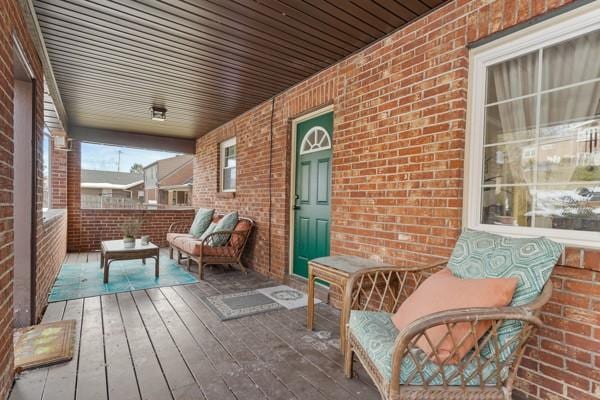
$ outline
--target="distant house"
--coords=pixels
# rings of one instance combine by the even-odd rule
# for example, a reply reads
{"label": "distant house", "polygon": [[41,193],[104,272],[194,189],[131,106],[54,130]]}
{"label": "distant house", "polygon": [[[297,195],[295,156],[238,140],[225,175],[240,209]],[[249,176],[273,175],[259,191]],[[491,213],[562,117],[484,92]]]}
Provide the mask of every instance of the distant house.
{"label": "distant house", "polygon": [[142,174],[109,171],[91,170],[81,169],[81,199],[83,208],[121,208],[119,207],[134,208],[137,206],[141,206],[144,200],[144,182]]}
{"label": "distant house", "polygon": [[152,205],[185,206],[191,205],[192,178],[193,176],[193,155],[179,155],[170,158],[159,160],[149,165],[144,168],[144,177],[145,203]]}

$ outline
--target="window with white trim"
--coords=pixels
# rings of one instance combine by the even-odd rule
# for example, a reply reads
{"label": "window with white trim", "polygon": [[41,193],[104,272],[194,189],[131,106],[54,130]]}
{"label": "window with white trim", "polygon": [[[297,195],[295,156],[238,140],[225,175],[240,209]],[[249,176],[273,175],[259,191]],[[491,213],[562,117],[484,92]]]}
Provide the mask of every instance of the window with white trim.
{"label": "window with white trim", "polygon": [[600,16],[596,12],[595,17],[583,14],[578,21],[562,18],[559,25],[547,20],[547,27],[538,27],[529,35],[520,33],[513,42],[505,40],[497,47],[492,43],[473,51],[471,62],[472,73],[469,85],[472,89],[470,107],[467,190],[466,195],[467,225],[472,228],[521,235],[542,235],[568,242],[593,242],[600,245]]}
{"label": "window with white trim", "polygon": [[235,192],[236,188],[236,138],[234,137],[221,143],[220,145],[221,175],[220,179],[221,185],[221,192]]}

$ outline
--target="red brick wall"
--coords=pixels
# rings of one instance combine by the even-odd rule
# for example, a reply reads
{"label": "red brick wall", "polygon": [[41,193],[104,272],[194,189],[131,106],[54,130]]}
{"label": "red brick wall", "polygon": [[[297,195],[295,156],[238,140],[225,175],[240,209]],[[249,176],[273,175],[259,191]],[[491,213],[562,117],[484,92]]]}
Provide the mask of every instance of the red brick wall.
{"label": "red brick wall", "polygon": [[[255,109],[253,113],[247,113],[197,142],[197,151],[194,164],[193,205],[213,208],[224,213],[237,209],[241,215],[250,217],[256,221],[256,229],[250,239],[244,258],[246,265],[268,275],[269,264],[268,259],[269,233],[269,124],[271,108],[268,102]],[[238,156],[237,183],[237,193],[216,193],[219,186],[218,167],[220,150],[219,143],[237,134],[236,144]],[[277,276],[281,276],[280,267],[273,273]],[[284,190],[283,185],[277,192]],[[282,231],[272,235],[283,234]],[[281,202],[286,200],[281,196]]]}
{"label": "red brick wall", "polygon": [[67,218],[66,211],[62,210],[43,222],[43,234],[37,245],[36,287],[36,321],[40,320],[47,305],[48,295],[52,287],[66,255],[67,233]]}
{"label": "red brick wall", "polygon": [[[378,256],[384,261],[422,262],[427,257],[448,257],[461,228],[461,217],[468,55],[467,44],[560,6],[564,1],[515,2],[502,0],[481,2],[464,0],[452,2],[352,56],[276,96],[273,123],[272,151],[269,151],[272,103],[267,101],[198,139],[195,163],[193,204],[197,206],[215,206],[220,209],[238,208],[257,220],[259,235],[265,235],[271,223],[271,268],[274,275],[283,278],[287,265],[291,119],[333,102],[335,115],[333,146],[332,251],[361,255],[366,254]],[[223,198],[218,196],[218,143],[232,136],[237,136],[238,156],[238,187],[234,198]],[[269,245],[259,240],[255,250],[264,257]],[[269,177],[271,181],[272,198],[269,203]],[[253,265],[260,266],[255,255]]]}
{"label": "red brick wall", "polygon": [[[448,257],[461,230],[464,152],[468,74],[468,53],[467,44],[559,7],[569,1],[559,0],[514,1],[506,0],[475,1],[457,0],[448,3],[434,12],[276,96],[274,109],[269,100],[198,139],[195,160],[193,206],[213,206],[222,211],[237,209],[257,221],[257,237],[248,256],[248,265],[279,279],[285,279],[288,269],[291,120],[309,111],[334,104],[331,250],[333,254],[343,253],[376,258],[396,264],[421,263],[429,259],[444,259]],[[600,361],[600,262],[597,252],[588,252],[585,260],[575,266],[571,261],[563,261],[570,267],[558,267],[553,277],[557,290],[543,316],[549,325],[533,339],[520,374],[519,389],[530,398],[585,399],[583,393],[600,395],[600,379],[597,372]],[[219,160],[218,143],[232,136],[237,136],[237,191],[234,198],[218,193]],[[568,259],[573,259],[574,250],[569,250]]]}
{"label": "red brick wall", "polygon": [[[35,320],[40,321],[47,304],[48,294],[60,269],[66,254],[67,234],[67,214],[65,210],[53,211],[52,216],[38,224],[36,250],[36,297]],[[51,148],[51,209],[67,209],[67,152]]]}
{"label": "red brick wall", "polygon": [[139,235],[149,235],[152,242],[162,247],[167,247],[166,237],[169,227],[173,222],[184,220],[191,222],[194,216],[194,209],[162,210],[123,210],[101,209],[85,209],[80,211],[80,218],[79,235],[75,237],[69,237],[69,252],[78,252],[99,250],[101,240],[123,239],[123,235],[120,226],[129,219],[142,220],[142,225]]}
{"label": "red brick wall", "polygon": [[600,251],[585,251],[581,249],[568,249],[553,273],[554,292],[549,304],[544,308],[542,318],[545,325],[531,341],[526,350],[522,366],[518,372],[519,378],[517,385],[520,394],[528,393],[530,398],[558,400],[564,398],[582,400],[600,399]]}
{"label": "red brick wall", "polygon": [[[28,33],[23,17],[16,0],[0,0],[0,398],[5,398],[12,384],[13,376],[13,360],[12,340],[13,318],[13,270],[14,256],[13,240],[14,236],[13,205],[13,91],[13,34],[15,34],[24,49],[26,57],[36,77],[42,78],[42,67]],[[42,155],[43,101],[43,79],[37,79],[35,88],[36,98],[35,97],[36,150],[37,160],[41,160]],[[43,233],[40,227],[42,220],[42,165],[40,161],[36,165],[37,186],[36,217],[38,229],[36,233],[38,238]]]}

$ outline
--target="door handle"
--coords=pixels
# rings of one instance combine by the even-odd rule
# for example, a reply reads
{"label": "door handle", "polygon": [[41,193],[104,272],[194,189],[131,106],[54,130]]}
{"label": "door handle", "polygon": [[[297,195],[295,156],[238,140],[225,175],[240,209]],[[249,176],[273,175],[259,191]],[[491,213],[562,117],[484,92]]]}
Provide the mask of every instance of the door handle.
{"label": "door handle", "polygon": [[[300,208],[300,206],[299,206],[295,204],[294,204],[292,208],[294,209],[292,210],[299,210]],[[300,196],[297,193],[294,197],[295,201],[294,203],[298,200]]]}

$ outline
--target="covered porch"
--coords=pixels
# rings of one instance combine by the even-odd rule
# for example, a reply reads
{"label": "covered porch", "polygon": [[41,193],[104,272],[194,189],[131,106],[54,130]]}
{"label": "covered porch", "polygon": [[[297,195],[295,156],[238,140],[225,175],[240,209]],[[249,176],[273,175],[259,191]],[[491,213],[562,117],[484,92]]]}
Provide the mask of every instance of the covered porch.
{"label": "covered porch", "polygon": [[[400,384],[400,375],[390,373],[392,346],[406,330],[390,321],[406,296],[380,296],[380,308],[369,310],[370,294],[393,286],[401,292],[406,281],[398,270],[415,272],[414,290],[441,267],[467,253],[459,245],[464,237],[489,239],[480,248],[495,247],[472,268],[459,279],[513,279],[528,287],[523,275],[541,276],[530,297],[547,295],[540,309],[511,309],[512,315],[539,325],[510,365],[494,370],[498,378],[482,389],[497,388],[494,398],[526,400],[597,400],[600,391],[600,0],[278,0],[268,1],[0,0],[0,400],[107,399],[310,399],[329,400],[403,398],[396,386],[428,386]],[[167,285],[53,302],[49,297],[64,264],[89,264],[96,272],[103,241],[146,238],[169,259],[170,233],[185,236],[177,250],[188,255],[197,284]],[[307,308],[282,309],[223,322],[201,299],[283,284],[310,293],[309,262],[327,256],[354,257],[396,271],[371,284],[363,299],[342,285],[318,286],[315,327],[307,330]],[[14,369],[13,330],[68,318],[76,321],[74,358],[65,363],[23,372]],[[248,276],[234,268],[208,266],[204,279],[197,274],[205,248],[228,251],[238,225],[223,229],[228,238],[219,245],[202,237],[213,224],[194,234],[193,220],[208,209],[211,223],[230,214],[252,222],[235,261],[248,268]],[[380,312],[375,337],[387,339],[382,368],[340,348],[340,321],[352,311]],[[539,270],[494,275],[499,265],[533,266],[541,257],[518,263],[537,251],[540,243],[551,246],[552,261]],[[438,399],[453,393],[468,396],[471,388],[444,380],[434,390]],[[161,153],[149,161],[126,160],[127,151]],[[457,364],[480,351],[480,336]],[[133,235],[121,229],[130,222],[140,225]],[[424,349],[411,342],[405,358]],[[482,334],[497,334],[498,321]],[[519,246],[496,248],[504,239]],[[99,178],[85,182],[86,169]],[[445,290],[430,295],[436,301]]]}

